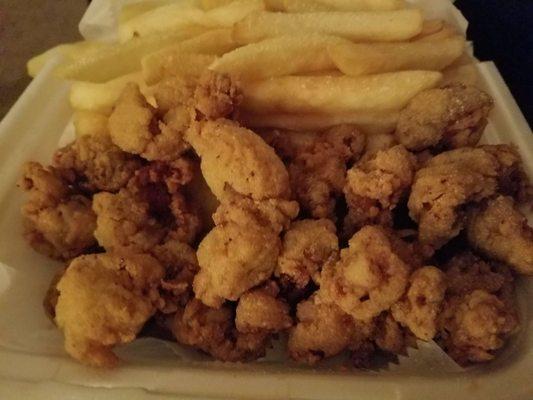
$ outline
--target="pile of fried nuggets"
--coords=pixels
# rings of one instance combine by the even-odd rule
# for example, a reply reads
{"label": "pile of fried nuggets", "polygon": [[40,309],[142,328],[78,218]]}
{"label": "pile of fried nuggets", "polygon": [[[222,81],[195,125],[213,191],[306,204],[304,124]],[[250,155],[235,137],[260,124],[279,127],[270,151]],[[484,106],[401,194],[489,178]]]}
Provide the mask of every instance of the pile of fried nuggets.
{"label": "pile of fried nuggets", "polygon": [[435,341],[460,364],[489,361],[519,325],[513,287],[514,274],[533,274],[533,231],[517,206],[529,200],[530,188],[517,151],[510,145],[478,145],[492,104],[490,97],[476,88],[458,85],[428,90],[417,95],[402,112],[394,135],[366,136],[348,124],[317,132],[295,132],[272,130],[253,132],[238,124],[239,89],[227,76],[209,72],[193,84],[176,78],[155,91],[157,109],[148,104],[134,83],[127,86],[114,108],[106,134],[84,136],[57,151],[49,168],[32,161],[26,165],[21,185],[29,194],[23,209],[27,240],[38,251],[67,263],[54,280],[45,300],[45,309],[64,334],[66,352],[81,362],[96,366],[114,366],[118,361],[112,346],[133,341],[147,323],[157,326],[162,336],[170,332],[177,342],[194,347],[223,361],[249,361],[262,357],[274,338],[285,332],[288,336],[288,355],[296,361],[311,364],[347,351],[356,367],[367,367],[376,353],[401,354],[418,339]]}

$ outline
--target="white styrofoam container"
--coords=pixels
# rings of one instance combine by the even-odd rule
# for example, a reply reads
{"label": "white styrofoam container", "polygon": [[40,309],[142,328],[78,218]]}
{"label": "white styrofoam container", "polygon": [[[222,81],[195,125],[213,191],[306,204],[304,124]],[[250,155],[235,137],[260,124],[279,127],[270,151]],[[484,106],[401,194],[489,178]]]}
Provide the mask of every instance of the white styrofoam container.
{"label": "white styrofoam container", "polygon": [[[22,194],[15,186],[24,162],[30,160],[48,161],[71,117],[68,101],[69,84],[51,76],[54,59],[33,81],[0,125],[0,399],[30,398],[35,399],[63,398],[74,399],[168,399],[174,394],[180,398],[327,399],[505,399],[528,400],[533,398],[533,308],[526,305],[533,299],[533,280],[521,277],[517,290],[522,314],[522,328],[495,362],[456,373],[446,373],[436,368],[429,368],[415,372],[398,369],[385,373],[369,371],[347,372],[332,366],[324,366],[315,369],[277,361],[276,354],[252,364],[226,364],[209,360],[175,345],[146,338],[118,350],[125,361],[118,369],[108,371],[85,367],[70,359],[62,349],[62,336],[43,315],[41,303],[45,290],[58,264],[30,250],[22,237],[22,225],[19,210],[22,203]],[[480,63],[478,67],[483,87],[496,101],[484,139],[488,143],[511,142],[517,145],[525,161],[529,174],[533,177],[533,139],[531,131],[493,63]],[[95,0],[85,16],[81,31],[98,37],[109,36],[110,0]],[[433,16],[443,16],[464,30],[466,26],[463,17],[445,0],[427,0],[421,2]]]}

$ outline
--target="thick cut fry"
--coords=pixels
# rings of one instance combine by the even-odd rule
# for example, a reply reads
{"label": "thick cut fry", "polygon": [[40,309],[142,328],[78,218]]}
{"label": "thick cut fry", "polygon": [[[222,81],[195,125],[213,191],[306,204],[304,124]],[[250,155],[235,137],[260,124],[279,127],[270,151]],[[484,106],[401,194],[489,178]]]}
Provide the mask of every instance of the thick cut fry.
{"label": "thick cut fry", "polygon": [[141,60],[143,77],[147,85],[151,85],[155,84],[167,78],[175,76],[190,77],[197,77],[215,61],[217,56],[213,55],[190,53],[184,53],[180,51],[162,51],[151,54]]}
{"label": "thick cut fry", "polygon": [[[140,15],[153,10],[157,8],[171,4],[175,2],[175,0],[142,0],[144,1],[133,3],[123,5],[120,11],[119,18],[119,26],[134,18]],[[197,7],[197,0],[182,0],[180,3],[185,7]]]}
{"label": "thick cut fry", "polygon": [[416,9],[379,12],[337,12],[285,13],[263,12],[251,14],[235,25],[234,30],[235,39],[241,43],[248,43],[258,41],[269,37],[308,32],[317,32],[339,36],[356,41],[393,41],[406,40],[420,33],[423,21],[421,11]]}
{"label": "thick cut fry", "polygon": [[333,8],[325,4],[320,3],[314,0],[283,0],[282,5],[280,10],[287,12],[310,12],[329,11]]}
{"label": "thick cut fry", "polygon": [[171,3],[171,4],[154,9],[129,20],[119,26],[119,37],[121,42],[125,42],[137,36],[144,36],[155,33],[160,33],[172,31],[177,31],[195,26],[205,26],[206,14],[203,10],[193,7],[189,7],[186,3],[176,2]]}
{"label": "thick cut fry", "polygon": [[337,37],[314,34],[309,35],[296,35],[271,38],[244,46],[225,54],[211,65],[210,69],[245,80],[257,80],[272,77],[310,72],[331,70],[335,68],[327,52],[328,45],[343,43],[343,39]]}
{"label": "thick cut fry", "polygon": [[201,7],[205,10],[210,10],[215,8],[224,6],[232,2],[234,0],[201,0]]}
{"label": "thick cut fry", "polygon": [[[177,75],[181,70],[183,74],[187,74],[187,71],[193,72],[192,70],[195,66],[200,67],[206,63],[205,67],[209,66],[207,57],[202,57],[199,55],[221,55],[236,48],[238,44],[233,40],[231,29],[216,29],[205,33],[196,37],[147,55],[141,61],[143,72],[147,79],[147,83],[150,84],[161,79],[168,74]],[[174,74],[171,71],[176,68]]]}
{"label": "thick cut fry", "polygon": [[445,22],[444,21],[442,28],[432,33],[422,36],[418,36],[412,39],[414,40],[425,41],[434,41],[441,40],[459,35],[457,29],[453,26]]}
{"label": "thick cut fry", "polygon": [[135,82],[142,85],[142,77],[141,73],[137,72],[120,77],[104,83],[95,83],[79,81],[72,84],[69,97],[70,103],[73,109],[97,112],[107,115],[111,113],[113,107],[126,85],[130,82]]}
{"label": "thick cut fry", "polygon": [[344,11],[365,11],[369,10],[376,11],[384,11],[401,9],[405,7],[405,0],[314,0],[317,2],[328,6],[335,10]]}
{"label": "thick cut fry", "polygon": [[107,133],[107,128],[108,116],[104,114],[96,112],[90,111],[85,111],[81,110],[79,111],[75,111],[73,115],[73,122],[75,129],[76,137],[78,138],[82,136],[89,135],[94,135],[103,134]]}
{"label": "thick cut fry", "polygon": [[333,62],[342,72],[348,75],[355,76],[387,72],[407,70],[441,70],[451,64],[462,55],[465,45],[465,39],[460,35],[455,37],[438,41],[425,42],[425,41],[394,43],[359,44],[348,42],[329,46],[328,51]]}
{"label": "thick cut fry", "polygon": [[31,58],[27,63],[27,72],[30,77],[35,77],[48,61],[49,60],[59,54],[63,56],[67,60],[73,60],[100,49],[106,46],[105,44],[92,41],[80,41],[80,42],[61,44],[50,49],[38,55]]}
{"label": "thick cut fry", "polygon": [[255,82],[250,82],[242,86],[244,97],[242,107],[245,111],[256,114],[275,113],[345,113],[365,111],[379,112],[384,111],[399,110],[404,107],[411,98],[421,91],[436,86],[443,74],[433,71],[404,71],[360,77],[300,76],[290,76]]}
{"label": "thick cut fry", "polygon": [[237,22],[241,20],[251,13],[265,10],[265,6],[263,0],[237,0],[221,7],[215,8],[207,12],[206,15],[208,21],[207,25],[215,27],[232,27]]}
{"label": "thick cut fry", "polygon": [[436,33],[442,30],[445,24],[443,20],[437,19],[434,19],[430,20],[425,20],[423,23],[422,29],[420,33],[416,36],[409,40],[413,41],[419,40],[425,37]]}
{"label": "thick cut fry", "polygon": [[213,28],[230,27],[250,13],[264,10],[264,4],[262,0],[237,0],[223,6],[206,11],[199,8],[183,6],[180,2],[178,2],[152,10],[128,21],[119,27],[119,37],[122,42],[126,41],[136,36],[145,36],[149,34],[160,33],[171,31],[176,31],[193,26],[203,26],[207,28]]}
{"label": "thick cut fry", "polygon": [[173,32],[161,35],[151,35],[140,38],[136,38],[126,43],[109,45],[72,60],[63,63],[55,70],[58,76],[68,79],[95,82],[105,82],[115,78],[135,71],[140,69],[140,61],[145,55],[169,46],[174,45],[199,34],[205,32],[204,28],[193,27],[176,32]]}
{"label": "thick cut fry", "polygon": [[299,131],[313,131],[325,129],[334,126],[346,124],[355,125],[366,134],[388,134],[395,130],[398,118],[398,112],[375,113],[369,112],[359,112],[355,113],[333,114],[321,114],[317,113],[309,114],[243,114],[240,121],[246,126],[250,128],[275,128]]}

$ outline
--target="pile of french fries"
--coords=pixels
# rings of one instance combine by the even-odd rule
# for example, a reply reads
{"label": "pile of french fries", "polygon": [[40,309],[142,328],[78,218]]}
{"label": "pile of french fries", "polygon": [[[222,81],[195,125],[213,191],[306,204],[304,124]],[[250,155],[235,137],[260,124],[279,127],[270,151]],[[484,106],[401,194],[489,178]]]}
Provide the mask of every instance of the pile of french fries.
{"label": "pile of french fries", "polygon": [[440,20],[424,20],[422,12],[401,0],[146,0],[123,6],[120,14],[117,43],[104,43],[87,41],[60,45],[28,61],[28,73],[34,77],[51,57],[61,53],[62,58],[55,71],[59,76],[72,81],[70,100],[75,112],[75,124],[79,135],[95,133],[106,129],[106,119],[127,82],[136,82],[149,101],[151,89],[162,81],[177,76],[194,79],[207,69],[227,74],[238,81],[245,97],[240,112],[242,121],[249,127],[273,127],[297,130],[313,130],[343,123],[353,124],[370,133],[383,133],[394,129],[399,111],[419,92],[440,85],[457,81],[474,85],[476,77],[472,59],[465,54],[466,39],[448,24]]}

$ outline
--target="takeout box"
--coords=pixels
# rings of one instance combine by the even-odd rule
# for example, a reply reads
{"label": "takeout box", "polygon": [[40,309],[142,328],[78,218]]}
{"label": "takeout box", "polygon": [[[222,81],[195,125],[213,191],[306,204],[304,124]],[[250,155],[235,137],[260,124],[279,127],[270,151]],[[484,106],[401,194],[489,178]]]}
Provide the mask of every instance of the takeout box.
{"label": "takeout box", "polygon": [[[22,223],[19,210],[23,200],[21,191],[15,187],[23,163],[28,160],[48,162],[61,137],[69,137],[71,113],[68,103],[69,84],[52,76],[52,70],[57,60],[52,59],[33,81],[0,125],[0,398],[59,398],[68,394],[70,398],[138,398],[161,399],[177,395],[182,399],[192,397],[210,398],[291,399],[533,399],[533,310],[530,305],[533,299],[533,279],[520,277],[517,290],[522,322],[520,330],[494,362],[453,373],[437,364],[410,363],[408,368],[399,366],[379,371],[347,371],[332,363],[313,368],[297,365],[283,359],[278,345],[264,359],[248,364],[232,364],[217,362],[176,344],[153,339],[141,339],[117,350],[123,361],[119,368],[112,370],[99,370],[82,366],[68,357],[62,348],[62,336],[44,315],[41,305],[44,294],[58,264],[32,251],[22,238]],[[478,69],[482,86],[496,101],[483,141],[491,143],[512,142],[518,146],[529,174],[533,177],[533,137],[531,131],[493,63],[479,63]],[[125,1],[113,0],[94,0],[80,24],[80,30],[87,38],[112,39],[116,8]],[[443,18],[465,31],[467,22],[448,0],[416,1],[422,5],[430,18]]]}

